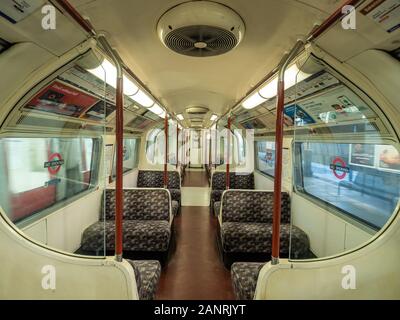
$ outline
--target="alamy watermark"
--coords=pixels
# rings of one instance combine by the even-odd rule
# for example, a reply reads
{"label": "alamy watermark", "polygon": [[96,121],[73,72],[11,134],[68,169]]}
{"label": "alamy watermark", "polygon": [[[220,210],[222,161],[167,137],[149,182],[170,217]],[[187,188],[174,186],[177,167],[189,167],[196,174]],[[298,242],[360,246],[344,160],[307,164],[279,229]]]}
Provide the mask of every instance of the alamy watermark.
{"label": "alamy watermark", "polygon": [[342,268],[341,273],[345,275],[342,279],[341,284],[342,288],[345,290],[355,290],[356,288],[356,269],[354,266],[350,265],[347,265]]}
{"label": "alamy watermark", "polygon": [[52,5],[46,5],[42,7],[41,12],[44,15],[41,21],[42,28],[45,30],[55,30],[57,26],[56,21],[56,8]]}
{"label": "alamy watermark", "polygon": [[349,5],[345,5],[342,9],[342,13],[345,15],[342,19],[341,24],[343,29],[346,30],[355,30],[356,28],[356,21],[357,23],[356,16],[356,10],[354,6]]}
{"label": "alamy watermark", "polygon": [[42,267],[41,272],[43,275],[41,282],[41,285],[44,290],[55,290],[56,288],[56,269],[54,266],[50,265],[46,265]]}

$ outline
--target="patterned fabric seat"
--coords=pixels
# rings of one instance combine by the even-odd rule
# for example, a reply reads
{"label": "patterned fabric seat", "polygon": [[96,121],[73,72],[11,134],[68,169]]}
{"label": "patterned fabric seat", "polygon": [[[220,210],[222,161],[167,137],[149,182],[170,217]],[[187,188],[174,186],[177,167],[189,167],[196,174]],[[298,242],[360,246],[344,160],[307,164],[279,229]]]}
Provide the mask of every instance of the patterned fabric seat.
{"label": "patterned fabric seat", "polygon": [[154,300],[157,288],[161,273],[161,266],[158,261],[148,260],[139,261],[127,260],[131,265],[134,269],[137,288],[140,300]]}
{"label": "patterned fabric seat", "polygon": [[[239,253],[271,253],[272,249],[272,224],[264,223],[248,223],[226,222],[221,226],[221,233],[223,248],[224,251],[230,253],[234,252]],[[281,224],[280,247],[280,256],[289,256],[290,241],[292,241],[291,246],[291,258],[301,258],[307,255],[309,247],[307,235],[300,229],[289,224]]]}
{"label": "patterned fabric seat", "polygon": [[255,293],[259,274],[261,270],[264,265],[263,263],[233,263],[231,270],[232,283],[237,300],[253,300]]}
{"label": "patterned fabric seat", "polygon": [[[222,201],[222,224],[220,227],[220,236],[221,246],[224,254],[240,253],[241,254],[270,254],[272,250],[273,197],[273,192],[263,191],[249,191],[229,190],[224,193]],[[288,256],[290,251],[291,258],[301,258],[306,256],[309,251],[309,240],[307,235],[299,228],[290,224],[290,196],[286,193],[282,193],[282,207],[280,239],[281,239],[280,252],[281,256]]]}
{"label": "patterned fabric seat", "polygon": [[[124,189],[123,228],[123,242],[124,250],[135,252],[168,252],[171,236],[171,221],[172,217],[169,194],[166,189]],[[83,232],[82,237],[81,249],[85,251],[100,253],[105,251],[113,251],[115,247],[115,190],[106,190],[101,212],[100,221],[90,226]],[[177,207],[176,203],[172,206]]]}
{"label": "patterned fabric seat", "polygon": [[[213,203],[220,201],[223,193],[226,189],[226,172],[214,172],[211,179],[211,186],[210,205],[213,210],[215,208]],[[249,189],[251,190],[255,188],[254,177],[254,173],[248,173],[230,172],[230,189],[235,189],[244,190]]]}
{"label": "patterned fabric seat", "polygon": [[[149,252],[160,252],[167,251],[171,234],[171,230],[168,221],[162,221],[150,220],[146,221],[142,220],[125,220],[123,223],[123,242],[124,250],[130,251]],[[106,245],[106,251],[113,251],[115,247],[115,221],[101,221],[92,225],[83,232],[82,239],[82,249],[86,251],[99,252],[104,251],[104,242]]]}
{"label": "patterned fabric seat", "polygon": [[222,203],[221,201],[218,201],[214,203],[214,215],[217,216],[219,215],[220,211],[220,210]]}
{"label": "patterned fabric seat", "polygon": [[[140,188],[164,188],[164,171],[144,170],[140,170],[138,174],[137,187]],[[171,199],[178,202],[180,205],[181,201],[181,178],[179,172],[175,171],[168,171],[168,185],[167,187],[171,194]]]}
{"label": "patterned fabric seat", "polygon": [[172,204],[172,211],[174,216],[177,216],[179,212],[179,205],[178,201],[172,201],[171,206]]}

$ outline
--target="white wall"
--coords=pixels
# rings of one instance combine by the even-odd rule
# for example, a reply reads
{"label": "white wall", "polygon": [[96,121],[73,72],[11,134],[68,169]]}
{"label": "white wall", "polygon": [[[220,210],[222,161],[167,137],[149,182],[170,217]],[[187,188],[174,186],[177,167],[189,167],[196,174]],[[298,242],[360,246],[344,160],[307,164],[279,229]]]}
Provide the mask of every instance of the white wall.
{"label": "white wall", "polygon": [[373,237],[373,235],[357,227],[335,215],[298,194],[293,193],[291,198],[292,204],[292,214],[293,224],[300,228],[308,234],[310,240],[311,250],[317,257],[325,257],[340,253],[358,246],[365,243]]}
{"label": "white wall", "polygon": [[[139,169],[135,169],[123,175],[123,188],[135,188],[137,185],[137,181]],[[115,186],[115,181],[109,185],[110,188],[114,188]]]}
{"label": "white wall", "polygon": [[22,230],[25,234],[39,242],[50,247],[67,252],[73,253],[81,246],[81,237],[84,230],[92,224],[98,221],[101,208],[102,191],[100,189],[85,196],[57,211],[47,216]]}

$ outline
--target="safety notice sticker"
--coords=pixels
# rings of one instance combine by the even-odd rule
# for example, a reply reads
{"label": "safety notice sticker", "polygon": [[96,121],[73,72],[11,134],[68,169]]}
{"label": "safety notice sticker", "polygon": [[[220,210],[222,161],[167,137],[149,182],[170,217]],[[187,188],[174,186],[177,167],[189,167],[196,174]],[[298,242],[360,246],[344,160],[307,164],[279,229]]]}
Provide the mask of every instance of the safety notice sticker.
{"label": "safety notice sticker", "polygon": [[371,0],[361,11],[361,13],[375,21],[377,23],[389,33],[391,33],[400,28],[400,0]]}

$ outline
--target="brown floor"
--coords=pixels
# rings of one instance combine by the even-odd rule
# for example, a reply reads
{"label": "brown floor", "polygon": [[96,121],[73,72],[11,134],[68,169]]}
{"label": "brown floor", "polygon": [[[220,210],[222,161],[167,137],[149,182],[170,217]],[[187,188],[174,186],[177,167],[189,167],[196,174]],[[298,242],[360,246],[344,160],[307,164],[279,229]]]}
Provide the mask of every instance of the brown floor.
{"label": "brown floor", "polygon": [[209,185],[207,176],[205,171],[186,171],[184,182],[182,186],[187,187],[208,187]]}
{"label": "brown floor", "polygon": [[[235,299],[234,295],[229,271],[225,269],[219,256],[216,241],[216,234],[217,220],[210,215],[208,207],[182,207],[181,215],[175,218],[176,241],[177,239],[176,250],[167,267],[163,270],[157,295],[157,299],[162,300],[226,300]],[[201,187],[208,186],[208,184],[205,172],[194,172],[187,171],[184,186],[192,186]]]}

